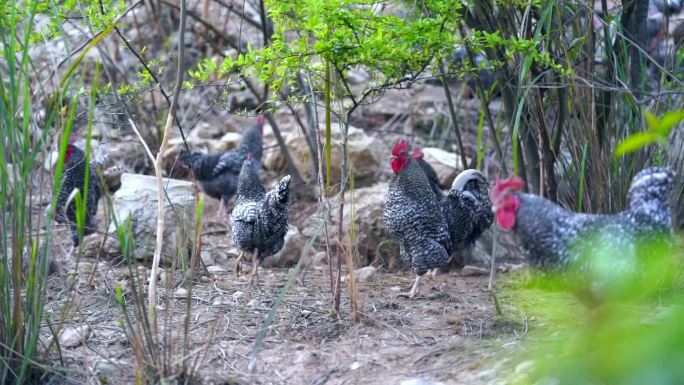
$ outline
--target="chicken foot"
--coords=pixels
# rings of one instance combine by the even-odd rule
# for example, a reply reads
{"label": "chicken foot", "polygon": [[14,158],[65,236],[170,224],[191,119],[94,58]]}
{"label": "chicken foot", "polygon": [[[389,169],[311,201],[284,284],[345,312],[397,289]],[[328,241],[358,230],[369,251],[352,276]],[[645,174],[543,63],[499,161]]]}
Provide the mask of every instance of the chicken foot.
{"label": "chicken foot", "polygon": [[260,264],[259,254],[259,250],[257,249],[256,248],[253,257],[253,264],[251,276],[249,284],[252,285],[256,279],[256,284],[258,288],[259,286],[258,273],[258,268]]}
{"label": "chicken foot", "polygon": [[244,257],[244,251],[241,251],[235,263],[234,272],[237,278],[238,276],[239,278],[240,267],[240,263],[241,261]]}
{"label": "chicken foot", "polygon": [[396,296],[401,297],[405,297],[410,299],[414,299],[415,297],[419,292],[419,284],[421,276],[417,275],[414,283],[410,291],[411,292],[405,293],[407,292],[400,293]]}

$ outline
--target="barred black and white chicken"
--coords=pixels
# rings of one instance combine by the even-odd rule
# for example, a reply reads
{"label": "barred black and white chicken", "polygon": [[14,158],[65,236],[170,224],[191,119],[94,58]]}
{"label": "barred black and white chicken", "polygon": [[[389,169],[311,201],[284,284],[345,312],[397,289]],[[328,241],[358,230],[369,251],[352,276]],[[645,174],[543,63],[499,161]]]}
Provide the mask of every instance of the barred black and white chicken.
{"label": "barred black and white chicken", "polygon": [[641,171],[633,178],[628,194],[628,206],[624,211],[611,215],[576,213],[567,210],[544,198],[518,191],[524,187],[524,182],[516,177],[498,181],[492,190],[492,202],[497,221],[503,229],[513,231],[521,241],[528,254],[530,264],[544,271],[574,272],[581,280],[581,284],[588,288],[592,296],[610,281],[628,281],[627,276],[634,274],[638,275],[646,262],[665,255],[673,241],[672,210],[668,201],[675,185],[671,170],[652,166]]}
{"label": "barred black and white chicken", "polygon": [[[384,211],[384,220],[390,235],[400,243],[400,257],[404,263],[411,265],[416,275],[416,280],[409,293],[400,294],[413,299],[419,291],[420,278],[429,270],[448,265],[452,259],[452,252],[462,250],[477,239],[483,230],[491,224],[493,218],[486,223],[487,214],[481,214],[477,211],[489,206],[488,195],[479,193],[482,184],[487,189],[487,182],[479,171],[469,170],[459,175],[446,195],[436,193],[431,185],[427,175],[411,154],[411,148],[407,141],[401,140],[393,147],[391,165],[395,175],[391,181]],[[464,188],[475,186],[477,191],[471,192]],[[483,197],[486,202],[480,202]]]}
{"label": "barred black and white chicken", "polygon": [[230,220],[233,242],[241,251],[235,265],[235,273],[239,275],[240,263],[246,253],[253,253],[252,275],[250,280],[251,284],[255,279],[258,285],[258,267],[263,260],[281,250],[284,244],[284,238],[288,230],[288,208],[290,200],[290,175],[283,177],[273,189],[267,192],[260,181],[256,167],[257,161],[250,154],[242,166],[238,182],[236,204],[230,216]]}
{"label": "barred black and white chicken", "polygon": [[221,200],[220,213],[223,214],[225,206],[236,192],[238,187],[238,177],[244,161],[249,153],[253,155],[255,166],[260,169],[263,148],[263,126],[266,119],[262,116],[257,116],[257,123],[246,131],[238,147],[223,154],[207,154],[196,152],[181,151],[178,161],[191,169],[199,181],[203,191],[210,197]]}

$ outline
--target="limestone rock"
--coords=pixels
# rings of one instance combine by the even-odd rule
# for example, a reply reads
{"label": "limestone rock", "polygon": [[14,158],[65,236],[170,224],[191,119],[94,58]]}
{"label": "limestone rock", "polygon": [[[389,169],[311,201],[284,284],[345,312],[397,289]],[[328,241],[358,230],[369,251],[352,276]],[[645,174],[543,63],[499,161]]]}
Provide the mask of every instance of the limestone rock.
{"label": "limestone rock", "polygon": [[79,346],[83,343],[90,337],[91,331],[90,327],[87,325],[79,325],[81,326],[65,328],[59,335],[58,339],[59,343],[62,348],[70,348]]}
{"label": "limestone rock", "polygon": [[[157,220],[157,193],[155,177],[143,175],[123,173],[122,178],[122,187],[113,195],[114,218],[108,228],[108,238],[103,247],[104,255],[109,256],[117,256],[122,254],[120,242],[117,233],[117,225],[124,225],[130,221],[130,228],[135,239],[135,250],[131,253],[139,260],[152,260],[155,248]],[[184,255],[190,255],[193,233],[195,206],[194,196],[195,192],[192,182],[164,178],[164,182],[168,196],[166,201],[164,239],[162,250],[162,260],[177,255],[180,247],[185,247]],[[83,242],[85,250],[84,255],[91,257],[97,256],[102,239],[106,235],[96,234],[96,236]],[[168,203],[169,199],[173,204],[173,210]]]}
{"label": "limestone rock", "polygon": [[[389,150],[379,139],[369,135],[361,129],[350,126],[348,136],[348,148],[351,164],[353,164],[354,174],[357,187],[368,186],[375,182],[377,175],[383,165],[387,162]],[[311,175],[312,163],[310,151],[306,139],[303,135],[286,136],[285,141],[295,164],[302,176],[306,179]],[[342,156],[341,144],[342,140],[342,135],[339,125],[335,124],[331,127],[332,133],[331,164],[333,164],[332,171],[333,184],[338,183],[341,175],[340,167]],[[286,169],[284,158],[279,148],[275,147],[265,151],[263,163],[267,169],[282,172]],[[325,129],[321,127],[320,136],[325,137]]]}
{"label": "limestone rock", "polygon": [[354,276],[358,283],[359,282],[368,282],[373,281],[376,277],[376,268],[372,266],[367,266],[360,269],[355,270],[354,272]]}
{"label": "limestone rock", "polygon": [[[391,239],[384,223],[383,211],[387,192],[389,188],[388,183],[380,182],[372,186],[356,189],[354,193],[354,206],[352,211],[352,199],[350,191],[345,194],[345,204],[343,212],[344,231],[353,220],[355,225],[354,254],[356,258],[355,266],[366,266],[371,262],[379,258],[386,267],[394,268],[397,264],[399,248],[397,243]],[[324,235],[319,229],[322,219],[316,214],[304,221],[302,233],[307,239],[318,236],[316,245],[321,250],[324,246]],[[337,215],[333,215],[332,224],[328,226],[328,232],[331,240],[337,239],[338,223]],[[337,213],[338,208],[333,207],[332,212]]]}
{"label": "limestone rock", "polygon": [[472,276],[485,275],[490,274],[488,270],[484,268],[470,265],[468,265],[463,267],[461,271],[461,275],[464,276]]}

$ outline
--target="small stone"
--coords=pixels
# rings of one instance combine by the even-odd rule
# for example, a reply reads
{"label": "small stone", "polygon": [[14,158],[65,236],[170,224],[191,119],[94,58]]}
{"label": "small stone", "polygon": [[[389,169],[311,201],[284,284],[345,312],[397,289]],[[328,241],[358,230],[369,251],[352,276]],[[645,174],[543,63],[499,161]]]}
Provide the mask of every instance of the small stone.
{"label": "small stone", "polygon": [[312,263],[314,266],[321,265],[327,265],[328,263],[328,257],[326,252],[324,251],[320,251],[315,254],[312,259]]}
{"label": "small stone", "polygon": [[178,287],[174,293],[174,297],[179,298],[186,298],[188,294],[188,290],[187,289],[183,287]]}
{"label": "small stone", "polygon": [[64,329],[60,334],[58,340],[62,348],[66,347],[68,348],[80,346],[83,343],[88,339],[91,333],[91,328],[87,325],[82,325],[77,327]]}
{"label": "small stone", "polygon": [[350,366],[350,370],[355,370],[359,369],[362,365],[360,362],[353,362]]}
{"label": "small stone", "polygon": [[227,271],[223,268],[219,266],[215,265],[212,265],[207,267],[208,272],[212,274],[221,274]]}
{"label": "small stone", "polygon": [[95,363],[93,368],[94,372],[100,375],[110,376],[114,376],[120,374],[123,369],[130,366],[130,364],[122,360],[109,359],[105,359]]}
{"label": "small stone", "polygon": [[233,293],[232,297],[234,301],[238,301],[237,300],[245,295],[244,292],[238,291],[237,291]]}
{"label": "small stone", "polygon": [[496,376],[497,372],[496,369],[488,369],[479,373],[478,377],[481,379],[489,381],[493,380]]}
{"label": "small stone", "polygon": [[366,266],[366,267],[359,269],[358,269],[354,271],[354,275],[357,281],[360,282],[368,282],[373,281],[376,277],[375,273],[377,269],[375,267],[371,266]]}
{"label": "small stone", "polygon": [[228,151],[237,147],[242,139],[242,134],[235,132],[226,132],[220,139],[221,147]]}
{"label": "small stone", "polygon": [[144,266],[138,266],[138,272],[140,279],[145,279],[143,280],[149,281],[149,270]]}
{"label": "small stone", "polygon": [[222,297],[216,297],[212,303],[212,306],[218,306],[227,305],[231,303]]}
{"label": "small stone", "polygon": [[544,377],[534,383],[533,385],[558,385],[561,383],[560,380],[557,379],[552,377]]}
{"label": "small stone", "polygon": [[204,265],[207,266],[213,266],[215,262],[214,261],[213,253],[207,248],[203,248],[201,252],[200,256]]}
{"label": "small stone", "polygon": [[412,379],[405,380],[400,383],[400,385],[444,385],[444,383],[442,382],[437,381],[428,379],[418,378],[410,378]]}
{"label": "small stone", "polygon": [[530,360],[522,362],[515,367],[515,373],[527,373],[533,368],[534,364],[534,362]]}
{"label": "small stone", "polygon": [[121,279],[115,284],[120,287],[121,291],[124,295],[132,293],[132,289],[130,283],[128,279]]}
{"label": "small stone", "polygon": [[460,274],[463,276],[473,276],[482,275],[486,275],[490,272],[487,269],[475,266],[469,265],[463,267]]}
{"label": "small stone", "polygon": [[96,265],[92,263],[86,262],[80,262],[77,267],[77,271],[80,273],[85,274],[91,274],[94,270]]}

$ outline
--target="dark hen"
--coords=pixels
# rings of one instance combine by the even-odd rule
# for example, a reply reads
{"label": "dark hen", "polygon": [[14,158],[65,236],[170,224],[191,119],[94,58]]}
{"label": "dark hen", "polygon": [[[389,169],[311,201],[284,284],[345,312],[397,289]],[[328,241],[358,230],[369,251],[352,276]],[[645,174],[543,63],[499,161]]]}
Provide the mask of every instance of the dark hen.
{"label": "dark hen", "polygon": [[290,176],[285,176],[271,191],[266,192],[259,178],[255,165],[256,161],[249,156],[243,164],[238,183],[236,204],[230,216],[231,229],[234,244],[241,252],[235,265],[236,274],[239,273],[240,262],[247,251],[253,253],[253,267],[251,280],[256,279],[258,284],[258,265],[267,257],[273,255],[282,249],[284,242],[284,238],[288,230],[288,207],[290,200]]}
{"label": "dark hen", "polygon": [[[84,152],[73,144],[69,144],[66,149],[63,172],[61,180],[61,185],[55,210],[55,220],[59,223],[66,223],[71,231],[73,246],[77,247],[80,242],[77,223],[76,193],[86,194],[86,168],[88,161]],[[89,174],[84,222],[83,227],[83,235],[88,235],[96,231],[96,226],[95,219],[101,192],[99,181],[96,173],[94,167],[89,167]]]}
{"label": "dark hen", "polygon": [[246,131],[238,147],[224,154],[205,154],[197,152],[180,151],[179,162],[192,169],[204,192],[211,197],[221,201],[221,213],[223,208],[237,191],[238,176],[248,153],[252,153],[257,167],[259,169],[263,148],[263,132],[264,116],[258,116],[256,124]]}

